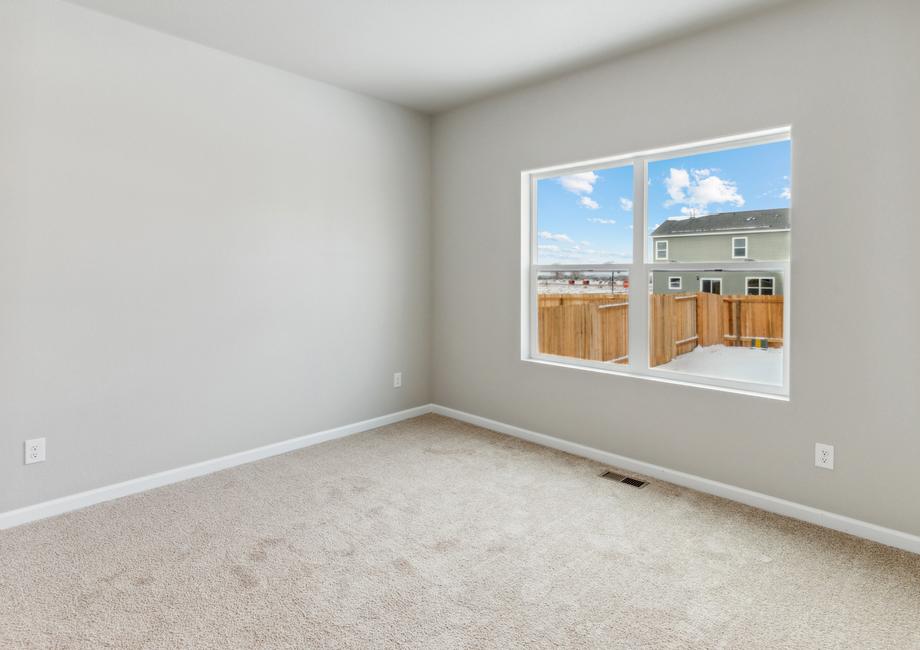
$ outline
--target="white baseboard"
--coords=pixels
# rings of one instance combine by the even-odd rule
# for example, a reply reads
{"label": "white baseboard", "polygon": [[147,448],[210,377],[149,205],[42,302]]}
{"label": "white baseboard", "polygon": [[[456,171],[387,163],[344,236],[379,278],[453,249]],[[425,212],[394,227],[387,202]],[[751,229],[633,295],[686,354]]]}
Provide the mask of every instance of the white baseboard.
{"label": "white baseboard", "polygon": [[606,465],[627,470],[779,514],[912,552],[920,554],[920,536],[892,529],[712,480],[597,449],[439,405],[432,405],[432,412],[548,447],[590,459]]}
{"label": "white baseboard", "polygon": [[637,460],[439,405],[428,404],[406,410],[197,463],[9,511],[0,513],[0,530],[86,507],[95,504],[211,473],[390,424],[431,412],[596,461],[603,464],[627,470],[793,518],[912,552],[920,554],[920,536],[910,534],[716,481]]}
{"label": "white baseboard", "polygon": [[86,507],[103,502],[222,470],[383,426],[431,412],[432,405],[420,406],[355,423],[290,439],[241,452],[141,477],[5,512],[0,513],[0,530]]}

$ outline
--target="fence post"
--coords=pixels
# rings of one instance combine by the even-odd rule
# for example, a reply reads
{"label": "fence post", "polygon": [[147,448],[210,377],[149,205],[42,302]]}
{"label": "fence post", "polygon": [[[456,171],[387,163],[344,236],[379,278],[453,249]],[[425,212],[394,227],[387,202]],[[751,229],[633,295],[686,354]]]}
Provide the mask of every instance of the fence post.
{"label": "fence post", "polygon": [[602,360],[603,340],[604,333],[601,326],[600,317],[600,311],[596,303],[591,303],[587,305],[588,311],[588,318],[586,318],[586,325],[589,329],[588,335],[589,343],[588,358],[594,360]]}

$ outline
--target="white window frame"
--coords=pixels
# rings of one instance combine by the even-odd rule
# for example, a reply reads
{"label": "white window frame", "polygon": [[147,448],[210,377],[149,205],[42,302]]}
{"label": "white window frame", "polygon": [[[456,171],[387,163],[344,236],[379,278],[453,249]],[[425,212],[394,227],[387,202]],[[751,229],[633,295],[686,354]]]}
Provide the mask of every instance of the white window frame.
{"label": "white window frame", "polygon": [[[731,255],[732,259],[748,259],[748,250],[749,252],[748,243],[748,236],[736,236],[731,238]],[[735,254],[735,251],[738,246],[736,246],[735,242],[743,239],[744,245],[744,254],[739,256]]]}
{"label": "white window frame", "polygon": [[[682,276],[668,276],[668,290],[675,290],[679,291],[682,290]],[[672,280],[677,280],[677,286],[672,286]]]}
{"label": "white window frame", "polygon": [[[528,170],[521,173],[521,338],[521,359],[525,362],[591,371],[608,375],[629,377],[783,400],[789,400],[789,373],[792,345],[790,325],[792,280],[790,261],[751,262],[746,260],[717,262],[719,270],[773,272],[782,274],[784,286],[784,344],[782,385],[763,384],[690,374],[649,367],[649,282],[653,271],[712,271],[714,263],[676,263],[651,259],[654,253],[647,227],[648,164],[653,161],[788,140],[792,138],[789,126],[753,133],[709,140],[675,147],[662,148],[576,163]],[[538,264],[537,233],[537,182],[542,179],[606,168],[619,167],[633,165],[633,239],[632,262],[624,264]],[[629,275],[629,356],[626,364],[614,364],[539,353],[537,279],[540,271],[626,271]]]}
{"label": "white window frame", "polygon": [[723,277],[700,277],[699,291],[704,293],[703,284],[705,281],[709,281],[710,283],[715,282],[719,283],[720,290],[719,294],[714,295],[722,295]]}
{"label": "white window frame", "polygon": [[[654,240],[654,247],[655,257],[656,261],[665,261],[669,260],[669,240]],[[659,244],[664,244],[664,248],[663,255],[659,255]]]}
{"label": "white window frame", "polygon": [[[771,294],[765,294],[772,296],[778,295],[776,292],[776,278],[772,276],[746,276],[744,284],[745,288],[745,295],[756,295],[763,296],[763,291],[762,280],[770,280],[772,283]],[[748,284],[750,280],[758,280],[758,294],[750,294]]]}

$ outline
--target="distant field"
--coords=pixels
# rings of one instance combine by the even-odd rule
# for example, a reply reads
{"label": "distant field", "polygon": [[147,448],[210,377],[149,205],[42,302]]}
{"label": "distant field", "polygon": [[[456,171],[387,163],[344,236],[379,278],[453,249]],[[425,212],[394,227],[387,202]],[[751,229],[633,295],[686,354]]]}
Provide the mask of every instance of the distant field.
{"label": "distant field", "polygon": [[613,284],[610,282],[598,282],[591,279],[587,285],[583,284],[581,280],[575,280],[575,284],[570,284],[565,280],[538,280],[538,293],[545,294],[627,294],[629,290],[620,283]]}

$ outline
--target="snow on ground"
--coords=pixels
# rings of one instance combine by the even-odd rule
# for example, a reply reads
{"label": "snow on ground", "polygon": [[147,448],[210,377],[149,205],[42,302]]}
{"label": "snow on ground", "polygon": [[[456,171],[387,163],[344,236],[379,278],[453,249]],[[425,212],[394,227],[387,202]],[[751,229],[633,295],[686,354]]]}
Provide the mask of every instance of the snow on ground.
{"label": "snow on ground", "polygon": [[671,361],[657,367],[665,370],[695,374],[732,380],[781,385],[783,376],[783,352],[782,348],[756,349],[745,347],[713,346],[697,347],[690,352],[676,357]]}

